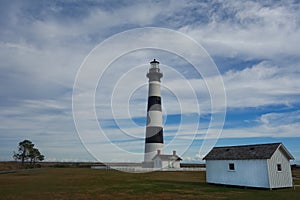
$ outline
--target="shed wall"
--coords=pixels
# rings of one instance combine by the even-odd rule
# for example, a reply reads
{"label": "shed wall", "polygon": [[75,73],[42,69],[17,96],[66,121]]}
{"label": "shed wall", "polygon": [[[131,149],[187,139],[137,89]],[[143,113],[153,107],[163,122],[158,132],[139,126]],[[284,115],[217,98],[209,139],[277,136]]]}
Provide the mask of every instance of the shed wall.
{"label": "shed wall", "polygon": [[[268,168],[269,176],[270,188],[293,187],[291,186],[293,186],[291,169],[289,160],[286,157],[279,148],[275,152],[272,156],[268,161]],[[277,166],[277,164],[281,164],[281,171],[278,171]]]}
{"label": "shed wall", "polygon": [[[267,160],[206,160],[206,178],[208,183],[212,183],[241,186],[256,187],[269,188],[269,185]],[[229,170],[229,163],[234,163],[235,171]]]}

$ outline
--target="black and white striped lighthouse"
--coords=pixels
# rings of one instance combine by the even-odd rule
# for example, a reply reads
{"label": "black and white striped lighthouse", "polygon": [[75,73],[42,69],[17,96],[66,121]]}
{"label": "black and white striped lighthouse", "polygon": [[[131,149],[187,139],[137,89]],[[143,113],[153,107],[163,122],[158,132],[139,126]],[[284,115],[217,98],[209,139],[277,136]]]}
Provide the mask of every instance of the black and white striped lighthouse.
{"label": "black and white striped lighthouse", "polygon": [[150,62],[151,66],[146,76],[149,78],[148,102],[147,111],[147,121],[146,130],[145,147],[144,162],[144,166],[151,167],[151,163],[153,163],[152,158],[157,154],[158,150],[163,154],[163,136],[162,117],[161,94],[160,85],[161,87],[160,79],[164,76],[160,71],[159,62],[154,59],[154,60]]}

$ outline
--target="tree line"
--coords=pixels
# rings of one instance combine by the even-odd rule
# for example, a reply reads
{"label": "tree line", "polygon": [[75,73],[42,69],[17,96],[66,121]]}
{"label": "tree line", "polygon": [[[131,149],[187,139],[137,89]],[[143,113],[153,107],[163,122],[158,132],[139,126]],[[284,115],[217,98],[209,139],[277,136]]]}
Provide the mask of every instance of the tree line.
{"label": "tree line", "polygon": [[42,155],[38,149],[34,147],[34,145],[31,141],[27,140],[23,140],[25,141],[19,142],[18,151],[19,152],[14,152],[13,157],[16,160],[20,160],[23,166],[25,162],[26,162],[30,164],[30,166],[34,167],[37,161],[43,161],[45,157],[46,156]]}

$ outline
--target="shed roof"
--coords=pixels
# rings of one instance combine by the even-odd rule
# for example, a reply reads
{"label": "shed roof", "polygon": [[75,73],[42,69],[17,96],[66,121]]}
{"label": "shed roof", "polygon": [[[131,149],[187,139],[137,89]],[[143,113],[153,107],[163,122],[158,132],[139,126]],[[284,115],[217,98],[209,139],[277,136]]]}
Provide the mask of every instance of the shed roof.
{"label": "shed roof", "polygon": [[205,160],[239,160],[258,159],[270,159],[276,150],[279,149],[282,151],[289,160],[294,159],[293,157],[284,146],[282,143],[272,143],[268,144],[259,144],[251,145],[235,146],[215,147],[202,159]]}

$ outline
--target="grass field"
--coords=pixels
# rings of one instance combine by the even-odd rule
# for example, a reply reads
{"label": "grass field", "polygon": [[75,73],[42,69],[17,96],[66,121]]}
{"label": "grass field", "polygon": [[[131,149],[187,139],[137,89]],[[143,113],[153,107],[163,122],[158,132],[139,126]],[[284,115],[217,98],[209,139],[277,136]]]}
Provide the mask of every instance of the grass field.
{"label": "grass field", "polygon": [[[46,168],[7,174],[0,174],[0,199],[81,199],[174,199],[270,199],[274,200],[279,199],[300,199],[300,187],[296,187],[296,190],[291,189],[267,190],[236,188],[214,185],[209,185],[205,183],[205,172],[158,172],[135,174],[116,171],[95,170],[83,168]],[[299,180],[296,184],[300,184]]]}

